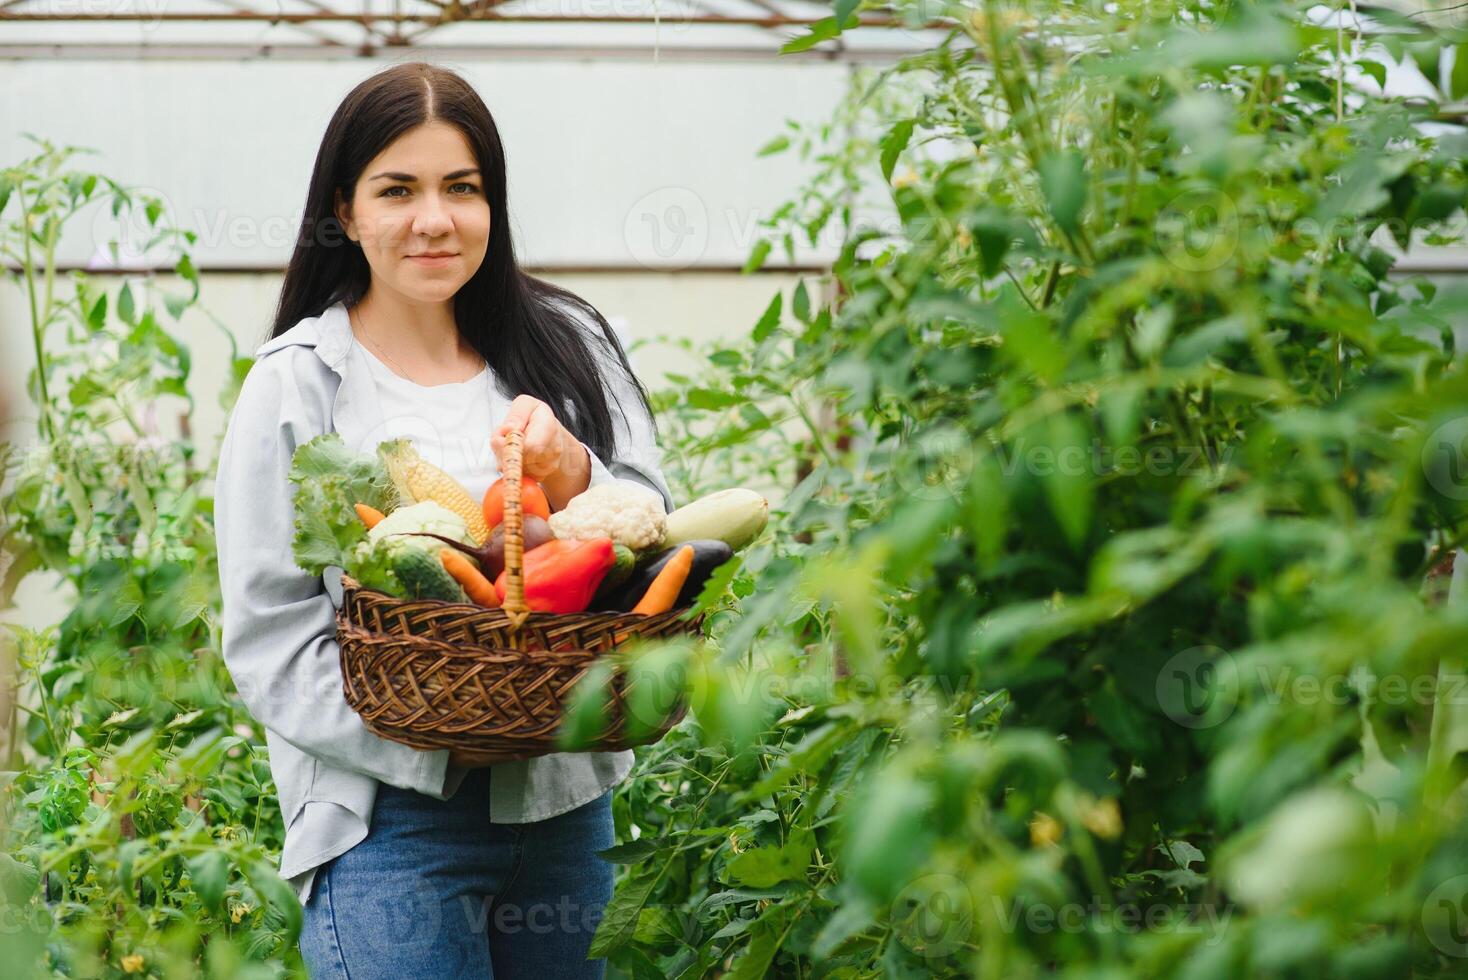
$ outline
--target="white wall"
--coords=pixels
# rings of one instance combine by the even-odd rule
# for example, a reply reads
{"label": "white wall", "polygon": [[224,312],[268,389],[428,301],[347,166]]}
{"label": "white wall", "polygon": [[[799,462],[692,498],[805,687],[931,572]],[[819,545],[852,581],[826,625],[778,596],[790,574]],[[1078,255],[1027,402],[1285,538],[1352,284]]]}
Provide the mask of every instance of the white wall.
{"label": "white wall", "polygon": [[[540,267],[619,266],[636,267],[741,266],[748,254],[756,221],[785,201],[807,169],[792,153],[756,159],[755,152],[792,120],[826,121],[846,85],[847,66],[819,61],[752,64],[563,61],[452,64],[477,88],[496,120],[506,151],[511,210],[521,262]],[[195,259],[199,268],[282,268],[290,253],[314,160],[329,117],[352,86],[392,62],[374,59],[339,62],[191,61],[0,61],[0,161],[15,162],[33,152],[24,132],[101,151],[85,163],[122,182],[153,188],[198,235]],[[98,252],[113,227],[100,206],[79,231],[61,243],[64,262],[83,265]]]}

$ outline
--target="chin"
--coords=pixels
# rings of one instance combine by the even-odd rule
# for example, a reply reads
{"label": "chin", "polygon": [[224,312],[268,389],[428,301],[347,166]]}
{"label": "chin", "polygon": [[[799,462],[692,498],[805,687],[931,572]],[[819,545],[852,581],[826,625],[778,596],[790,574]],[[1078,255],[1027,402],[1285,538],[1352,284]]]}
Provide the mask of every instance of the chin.
{"label": "chin", "polygon": [[402,294],[422,303],[433,303],[451,299],[468,280],[459,277],[447,278],[437,278],[430,276],[419,276],[410,278],[400,283],[398,288]]}

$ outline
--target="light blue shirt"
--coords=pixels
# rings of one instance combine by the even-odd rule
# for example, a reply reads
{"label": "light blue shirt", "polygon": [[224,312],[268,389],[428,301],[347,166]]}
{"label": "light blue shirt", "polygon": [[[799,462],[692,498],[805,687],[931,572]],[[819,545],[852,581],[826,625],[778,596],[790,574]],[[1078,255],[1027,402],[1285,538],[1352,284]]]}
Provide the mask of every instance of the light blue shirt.
{"label": "light blue shirt", "polygon": [[[444,800],[453,796],[467,770],[448,766],[449,750],[419,750],[369,732],[343,696],[334,620],[341,601],[340,568],[315,577],[296,567],[292,554],[294,507],[288,475],[295,447],[315,436],[335,430],[350,448],[369,455],[387,434],[373,379],[350,354],[353,338],[345,305],[339,301],[317,317],[309,317],[259,347],[227,424],[216,475],[214,514],[222,596],[222,654],[242,699],[263,727],[286,834],[279,869],[305,904],[318,867],[366,838],[379,781]],[[551,818],[594,799],[626,777],[634,760],[631,750],[608,753],[559,753],[492,766],[490,822],[521,823]],[[591,485],[624,478],[659,492],[669,513],[676,506],[661,470],[661,454],[639,397],[591,323],[578,316],[576,321],[590,333],[608,391],[617,450],[607,462],[590,450]],[[481,377],[495,391],[492,369]]]}

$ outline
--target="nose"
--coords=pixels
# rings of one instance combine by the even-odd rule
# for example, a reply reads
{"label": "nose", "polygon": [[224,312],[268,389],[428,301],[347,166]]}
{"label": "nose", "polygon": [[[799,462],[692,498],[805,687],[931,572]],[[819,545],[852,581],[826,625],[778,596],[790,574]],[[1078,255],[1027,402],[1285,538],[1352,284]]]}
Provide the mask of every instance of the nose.
{"label": "nose", "polygon": [[427,238],[439,237],[452,229],[452,219],[443,203],[437,194],[429,193],[421,197],[422,205],[416,210],[412,224],[412,232]]}

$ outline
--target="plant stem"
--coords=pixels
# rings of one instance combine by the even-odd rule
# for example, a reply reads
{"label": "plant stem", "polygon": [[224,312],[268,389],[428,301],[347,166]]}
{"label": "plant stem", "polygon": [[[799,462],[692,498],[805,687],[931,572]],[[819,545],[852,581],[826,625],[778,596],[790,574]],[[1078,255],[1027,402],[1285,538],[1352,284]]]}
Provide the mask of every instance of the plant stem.
{"label": "plant stem", "polygon": [[37,307],[34,260],[32,255],[30,229],[31,215],[25,204],[23,190],[17,186],[17,197],[21,212],[21,230],[24,249],[24,270],[31,322],[32,336],[35,353],[39,398],[41,434],[48,443],[54,443],[54,428],[51,416],[51,402],[47,388],[46,369],[43,347],[41,319]]}

